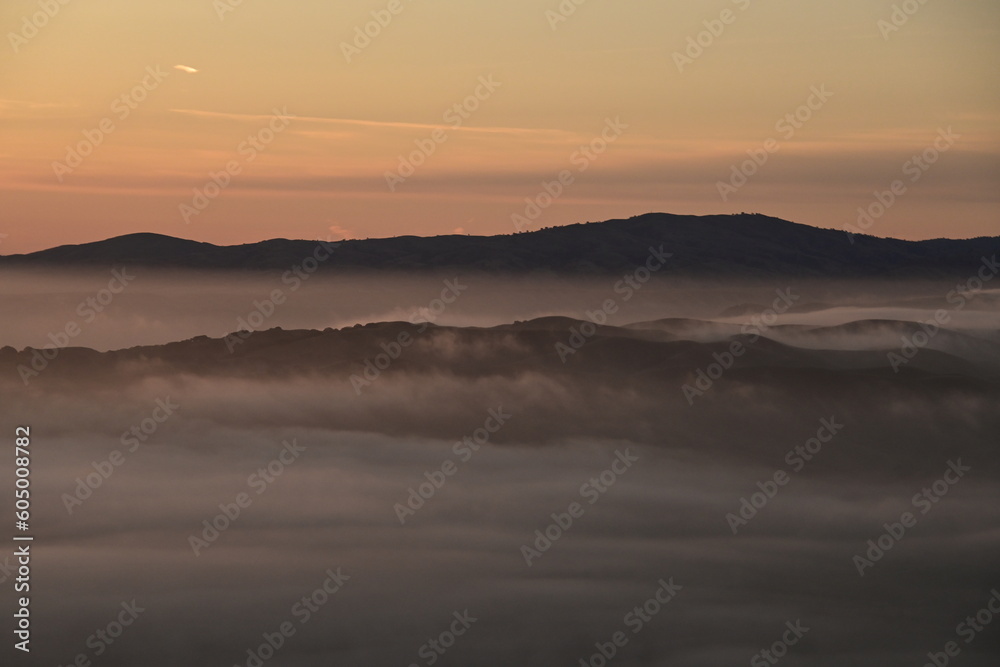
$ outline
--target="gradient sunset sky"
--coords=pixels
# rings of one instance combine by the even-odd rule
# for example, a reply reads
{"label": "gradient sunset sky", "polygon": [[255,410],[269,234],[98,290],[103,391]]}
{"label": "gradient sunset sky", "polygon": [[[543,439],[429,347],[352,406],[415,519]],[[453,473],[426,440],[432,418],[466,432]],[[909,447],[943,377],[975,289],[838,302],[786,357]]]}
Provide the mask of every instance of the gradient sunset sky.
{"label": "gradient sunset sky", "polygon": [[[1000,234],[1000,86],[1000,4],[993,0],[850,0],[811,3],[803,0],[585,1],[565,21],[553,19],[561,0],[400,0],[397,12],[367,46],[346,56],[344,48],[391,0],[71,0],[43,21],[36,1],[10,0],[0,10],[5,43],[0,48],[0,255],[145,231],[226,244],[273,238],[378,237],[405,234],[495,234],[515,231],[511,218],[565,169],[574,182],[527,229],[652,212],[707,214],[755,211],[821,227],[844,228],[898,178],[907,190],[867,231],[876,235],[914,239]],[[716,184],[773,137],[779,148],[746,184],[723,201]],[[447,138],[405,182],[390,191],[385,177],[439,127]],[[240,171],[205,209],[185,221],[181,206],[231,161]],[[941,128],[960,136],[916,182],[903,171],[908,160],[932,146]],[[275,108],[295,116],[251,162],[241,143],[267,126]],[[789,139],[777,124],[823,86],[832,94]],[[68,148],[96,135],[102,124],[115,127],[71,173],[56,174],[53,162],[66,162]],[[600,136],[610,118],[629,127],[581,172],[579,148]],[[445,120],[447,111],[475,92],[484,79],[499,84],[457,128]],[[680,68],[675,57],[728,9],[720,35],[702,34],[703,53]],[[121,102],[145,76],[148,89],[132,109]],[[890,32],[894,4],[919,9]]]}

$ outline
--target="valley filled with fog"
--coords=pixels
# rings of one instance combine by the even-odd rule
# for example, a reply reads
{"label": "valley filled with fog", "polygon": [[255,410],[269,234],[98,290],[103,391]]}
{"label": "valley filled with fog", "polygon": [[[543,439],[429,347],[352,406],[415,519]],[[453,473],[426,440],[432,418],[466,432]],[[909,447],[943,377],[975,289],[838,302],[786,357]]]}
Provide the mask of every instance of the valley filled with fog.
{"label": "valley filled with fog", "polygon": [[[545,273],[498,277],[490,273],[340,274],[279,272],[194,272],[122,267],[113,271],[76,269],[72,271],[0,269],[0,306],[5,314],[0,344],[17,348],[50,346],[74,323],[80,332],[68,337],[69,345],[104,351],[142,345],[158,345],[203,335],[220,338],[249,324],[254,328],[321,329],[390,321],[423,322],[462,327],[489,327],[554,315],[586,320],[588,313],[598,313],[607,300],[615,301],[616,313],[605,313],[609,324],[624,325],[668,318],[699,319],[741,326],[785,294],[790,302],[779,323],[834,326],[860,320],[924,321],[945,308],[952,327],[997,331],[1000,306],[1000,285],[976,283],[976,265],[971,263],[968,280],[855,280],[779,279],[701,280],[685,277],[635,276],[630,272],[618,277],[568,277]],[[272,302],[276,290],[284,300]]]}
{"label": "valley filled with fog", "polygon": [[[705,282],[486,276],[314,276],[294,290],[277,275],[138,273],[103,306],[109,274],[7,274],[0,296],[5,318],[0,344],[0,399],[14,420],[33,427],[38,592],[33,599],[42,661],[68,665],[81,653],[101,665],[176,665],[197,645],[204,664],[255,665],[283,625],[291,630],[263,663],[286,666],[399,664],[524,665],[586,664],[620,632],[614,665],[744,665],[789,636],[789,665],[915,665],[950,641],[962,642],[962,665],[986,667],[997,651],[996,631],[958,635],[957,624],[985,607],[998,584],[1000,506],[1000,291],[959,289],[949,282]],[[111,644],[93,635],[133,600],[144,611]],[[70,347],[45,350],[46,339],[79,324]],[[12,474],[10,458],[0,461],[0,475]]]}

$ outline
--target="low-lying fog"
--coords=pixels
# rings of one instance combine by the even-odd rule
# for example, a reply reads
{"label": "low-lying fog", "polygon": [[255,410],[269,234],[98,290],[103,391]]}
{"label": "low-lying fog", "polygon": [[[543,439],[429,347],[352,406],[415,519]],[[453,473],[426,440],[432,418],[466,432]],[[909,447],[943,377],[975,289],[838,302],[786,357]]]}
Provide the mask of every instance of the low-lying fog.
{"label": "low-lying fog", "polygon": [[[362,392],[349,380],[363,359],[327,375],[305,371],[317,344],[379,352],[383,328],[303,338],[252,338],[238,353],[188,365],[130,358],[111,379],[94,380],[86,355],[63,354],[26,386],[8,366],[0,380],[4,432],[32,427],[32,664],[171,667],[181,665],[553,667],[603,664],[629,666],[709,667],[779,663],[812,667],[920,667],[954,641],[963,667],[992,667],[1000,653],[1000,615],[989,611],[1000,607],[1000,454],[1000,391],[996,378],[998,292],[968,294],[962,308],[948,302],[949,284],[765,284],[732,286],[649,283],[626,301],[614,282],[468,277],[466,290],[434,319],[438,324],[488,326],[559,313],[580,319],[614,299],[613,324],[641,323],[589,344],[563,365],[550,341],[563,338],[541,327],[503,330],[493,339],[432,330]],[[22,274],[2,282],[0,345],[39,345],[73,319],[82,329],[72,343],[104,350],[227,333],[275,288],[288,293],[262,327],[320,328],[383,320],[410,320],[442,295],[443,279],[312,278],[294,292],[269,278],[138,277],[101,315],[86,325],[75,311],[109,278],[29,278]],[[789,289],[798,298],[778,323],[767,335],[793,349],[758,341],[743,359],[689,404],[682,390],[700,364]],[[927,320],[942,308],[951,318],[932,341],[957,356],[937,370],[929,350],[896,375],[879,351],[897,346],[900,330],[890,322],[838,327],[857,320]],[[11,587],[16,574],[11,546],[0,551],[0,583]],[[227,374],[236,363],[260,363],[260,374]],[[13,480],[13,455],[0,457],[0,478]],[[15,664],[9,634],[3,664]]]}
{"label": "low-lying fog", "polygon": [[[888,396],[888,415],[867,396],[831,404],[758,404],[751,398],[728,409],[655,418],[648,397],[615,396],[598,386],[601,407],[567,394],[559,407],[539,405],[541,390],[518,402],[506,388],[479,383],[405,387],[401,394],[386,407],[390,390],[356,400],[345,386],[183,382],[107,388],[103,396],[53,395],[11,405],[21,422],[33,425],[35,460],[34,654],[37,664],[67,665],[81,653],[99,665],[247,665],[248,654],[287,621],[296,630],[267,665],[432,665],[425,645],[467,610],[476,621],[439,660],[443,665],[522,666],[580,665],[621,630],[629,639],[613,664],[705,666],[744,664],[782,638],[788,621],[810,629],[789,651],[789,665],[920,666],[926,653],[957,639],[955,625],[984,608],[998,585],[1000,487],[987,432],[996,433],[997,420],[985,405],[921,402],[901,406]],[[101,656],[92,637],[133,600],[146,611]],[[907,511],[917,518],[888,551],[859,574],[857,560]],[[963,650],[962,665],[995,665],[998,629],[990,626]],[[620,438],[559,436],[578,420],[611,422],[614,418],[646,420],[622,425]],[[383,418],[351,431],[312,426],[321,415],[381,409]],[[307,619],[297,603],[339,570],[351,579]],[[156,413],[158,398],[179,407],[136,447],[121,435]],[[682,587],[671,601],[640,625],[629,611],[653,598],[663,581]],[[545,551],[535,540],[576,501],[583,510]],[[217,537],[204,527],[243,493],[251,500]],[[479,451],[461,441],[499,423],[505,422]],[[763,488],[775,494],[753,514],[740,505]],[[794,452],[819,436],[829,440],[807,460]],[[96,477],[116,451],[121,462],[106,479]],[[402,509],[421,484],[427,499]],[[789,476],[781,487],[770,484],[779,470]],[[13,473],[7,456],[0,474]]]}
{"label": "low-lying fog", "polygon": [[[1000,329],[1000,289],[988,284],[963,296],[955,288],[968,288],[966,281],[905,283],[844,282],[783,280],[717,284],[656,276],[643,284],[640,277],[559,279],[551,277],[500,278],[481,274],[446,276],[373,276],[283,275],[163,272],[125,268],[117,276],[103,271],[56,273],[8,270],[0,272],[0,312],[7,314],[0,323],[0,344],[16,347],[73,346],[104,350],[166,343],[202,335],[220,337],[242,328],[324,329],[387,321],[430,321],[441,325],[486,327],[555,314],[587,320],[587,312],[607,316],[609,324],[622,325],[664,318],[694,318],[742,324],[786,294],[790,302],[780,319],[781,324],[835,325],[862,319],[926,320],[938,309],[948,310],[952,328]],[[598,314],[609,300],[614,302],[613,312]]]}

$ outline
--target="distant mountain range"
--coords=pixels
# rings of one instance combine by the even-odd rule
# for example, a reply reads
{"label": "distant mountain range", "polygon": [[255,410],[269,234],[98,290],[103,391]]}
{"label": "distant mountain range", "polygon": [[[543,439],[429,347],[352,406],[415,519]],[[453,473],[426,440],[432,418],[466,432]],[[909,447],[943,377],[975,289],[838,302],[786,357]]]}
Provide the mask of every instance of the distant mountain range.
{"label": "distant mountain range", "polygon": [[[340,242],[332,257],[318,264],[321,271],[478,271],[502,273],[541,272],[576,275],[620,273],[645,264],[652,248],[673,254],[659,274],[698,277],[765,277],[775,275],[803,277],[880,277],[937,278],[968,274],[977,267],[983,257],[991,257],[1000,250],[1000,236],[960,240],[940,239],[915,242],[860,235],[850,236],[844,231],[816,228],[758,214],[689,216],[653,213],[631,218],[548,228],[532,232],[484,237],[460,235],[353,240]],[[0,267],[102,267],[125,266],[172,269],[285,271],[313,255],[319,241],[277,239],[235,246],[221,246],[149,233],[138,233],[87,244],[62,246],[26,255],[0,256]]]}

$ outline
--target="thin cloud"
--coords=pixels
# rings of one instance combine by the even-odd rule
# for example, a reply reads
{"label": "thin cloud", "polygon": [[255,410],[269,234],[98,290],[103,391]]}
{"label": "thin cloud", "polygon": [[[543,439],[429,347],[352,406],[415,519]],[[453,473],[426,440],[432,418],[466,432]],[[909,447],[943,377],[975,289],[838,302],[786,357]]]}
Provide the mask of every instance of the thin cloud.
{"label": "thin cloud", "polygon": [[329,235],[328,240],[344,240],[352,238],[355,236],[354,231],[339,225],[335,224],[328,227]]}
{"label": "thin cloud", "polygon": [[44,113],[52,114],[52,112],[56,112],[77,107],[77,104],[48,102],[36,102],[32,101],[0,98],[0,115],[8,119],[21,118],[27,118],[31,119],[36,118]]}
{"label": "thin cloud", "polygon": [[[519,135],[552,134],[571,136],[575,136],[575,133],[564,130],[545,128],[485,127],[466,126],[456,127],[449,126],[445,123],[438,124],[418,123],[398,121],[382,121],[302,116],[292,116],[296,122],[360,126],[366,127],[402,129],[419,129],[432,130],[440,128],[445,128],[449,131],[471,132],[493,134],[515,134]],[[219,118],[225,118],[242,121],[257,121],[270,119],[272,115],[254,114],[244,114],[186,109],[169,109],[170,112],[188,115]]]}

